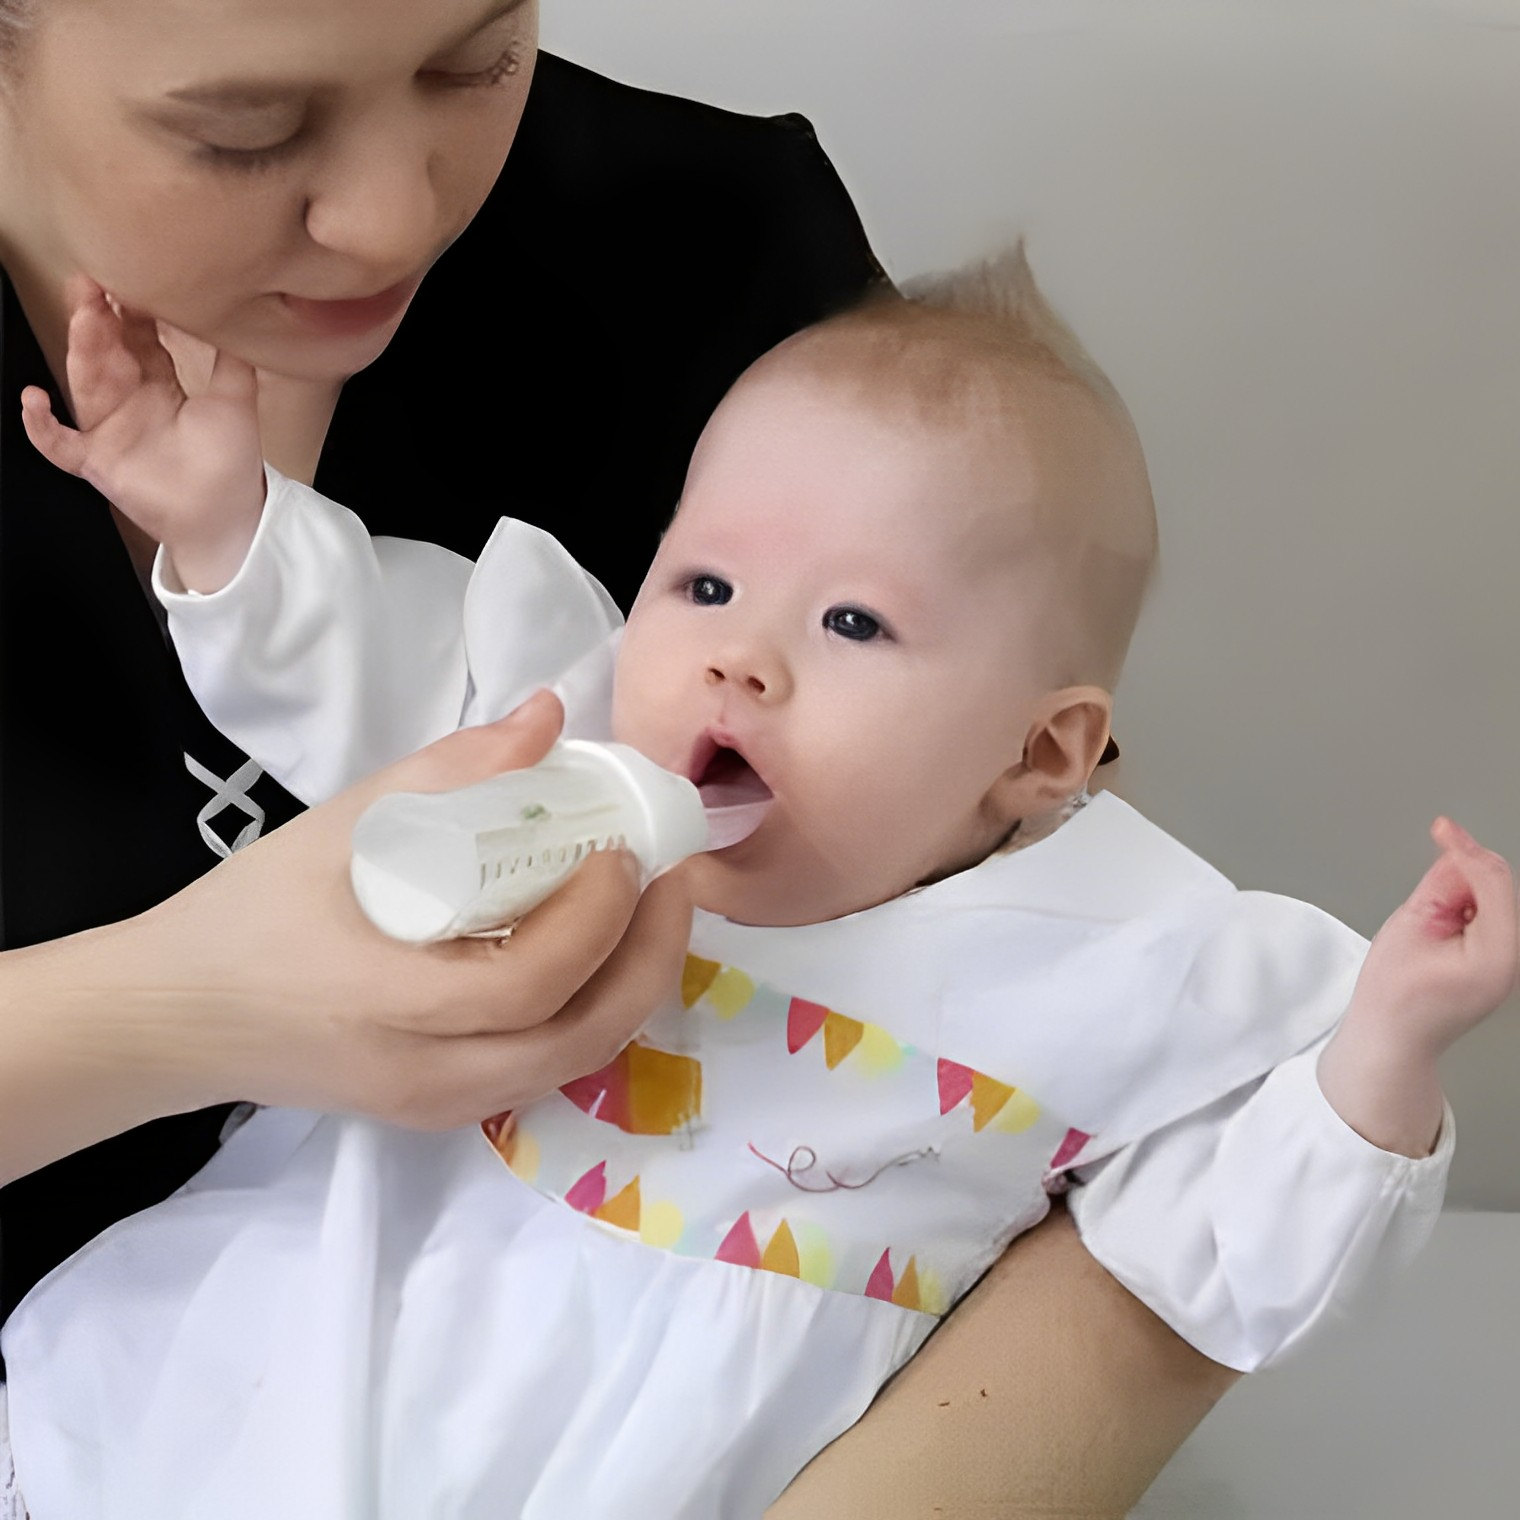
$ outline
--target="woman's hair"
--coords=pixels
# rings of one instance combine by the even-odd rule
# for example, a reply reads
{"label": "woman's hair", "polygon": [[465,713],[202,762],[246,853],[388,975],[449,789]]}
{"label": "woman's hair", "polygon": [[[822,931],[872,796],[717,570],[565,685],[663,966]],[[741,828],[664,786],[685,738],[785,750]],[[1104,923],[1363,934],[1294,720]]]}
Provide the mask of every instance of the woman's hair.
{"label": "woman's hair", "polygon": [[13,62],[19,50],[22,37],[34,18],[37,0],[0,0],[0,65],[7,65]]}

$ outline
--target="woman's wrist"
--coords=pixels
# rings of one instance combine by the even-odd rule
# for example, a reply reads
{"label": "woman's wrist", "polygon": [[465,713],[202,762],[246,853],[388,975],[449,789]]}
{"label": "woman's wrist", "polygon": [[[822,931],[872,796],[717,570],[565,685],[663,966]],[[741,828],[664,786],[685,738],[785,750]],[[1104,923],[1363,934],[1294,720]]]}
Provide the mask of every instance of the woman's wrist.
{"label": "woman's wrist", "polygon": [[154,981],[151,924],[135,919],[4,954],[0,959],[0,1180],[8,1180],[148,1120],[202,1106],[218,1098],[190,1059],[196,1043],[176,1038],[177,1020],[194,1016],[197,1001],[188,990]]}

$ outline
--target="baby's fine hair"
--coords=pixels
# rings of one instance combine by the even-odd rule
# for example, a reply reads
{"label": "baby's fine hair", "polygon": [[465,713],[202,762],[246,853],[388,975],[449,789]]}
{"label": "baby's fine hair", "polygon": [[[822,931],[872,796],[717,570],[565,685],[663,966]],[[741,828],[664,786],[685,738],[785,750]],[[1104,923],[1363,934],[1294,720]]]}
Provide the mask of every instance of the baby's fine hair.
{"label": "baby's fine hair", "polygon": [[1037,285],[1022,239],[996,255],[949,271],[921,275],[903,285],[900,292],[912,308],[929,315],[956,314],[968,319],[983,342],[1002,349],[1008,357],[1084,388],[1104,406],[1128,415],[1118,391],[1067,323],[1056,312]]}
{"label": "baby's fine hair", "polygon": [[1042,495],[1029,514],[1031,535],[1059,578],[1063,625],[1055,632],[1053,680],[1062,685],[1093,683],[1111,690],[1119,675],[1157,555],[1156,520],[1145,463],[1133,421],[1116,387],[1039,289],[1021,240],[995,256],[870,294],[857,305],[798,334],[774,351],[777,359],[857,396],[871,408],[886,407],[906,423],[1035,441],[1073,462],[1080,485],[1073,500]]}

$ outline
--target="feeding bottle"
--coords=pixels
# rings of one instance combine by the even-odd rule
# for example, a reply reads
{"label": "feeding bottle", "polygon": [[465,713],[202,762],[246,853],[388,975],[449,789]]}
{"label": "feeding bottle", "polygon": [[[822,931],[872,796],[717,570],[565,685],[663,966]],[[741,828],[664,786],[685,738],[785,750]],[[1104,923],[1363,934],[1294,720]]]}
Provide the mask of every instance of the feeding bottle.
{"label": "feeding bottle", "polygon": [[417,943],[502,931],[550,895],[593,850],[626,847],[641,864],[642,886],[693,853],[737,842],[757,825],[764,807],[704,808],[696,786],[623,744],[563,740],[533,767],[505,772],[470,786],[440,793],[392,793],[378,799],[359,817],[352,835],[351,881],[362,910],[378,928],[394,938]]}

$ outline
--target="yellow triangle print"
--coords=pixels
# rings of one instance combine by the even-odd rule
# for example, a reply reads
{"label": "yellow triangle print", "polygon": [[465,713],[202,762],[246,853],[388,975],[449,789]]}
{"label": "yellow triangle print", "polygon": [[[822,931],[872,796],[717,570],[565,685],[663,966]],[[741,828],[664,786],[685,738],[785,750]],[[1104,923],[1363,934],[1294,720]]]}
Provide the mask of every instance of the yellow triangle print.
{"label": "yellow triangle print", "polygon": [[835,1266],[828,1234],[815,1223],[802,1222],[793,1229],[799,1256],[799,1274],[802,1279],[822,1288],[833,1287],[835,1279]]}
{"label": "yellow triangle print", "polygon": [[899,1278],[892,1294],[892,1302],[901,1307],[917,1310],[921,1308],[919,1285],[916,1264],[916,1257],[912,1257]]}
{"label": "yellow triangle print", "polygon": [[873,1077],[885,1076],[894,1072],[902,1066],[905,1058],[903,1048],[893,1036],[880,1026],[867,1023],[863,1025],[862,1041],[856,1051],[856,1068]]}
{"label": "yellow triangle print", "polygon": [[995,1117],[1014,1094],[1015,1088],[979,1073],[973,1073],[971,1100],[974,1132],[980,1132]]}
{"label": "yellow triangle print", "polygon": [[755,984],[749,976],[735,968],[724,966],[706,989],[708,1003],[720,1017],[726,1020],[732,1018],[748,1005],[756,991]]}
{"label": "yellow triangle print", "polygon": [[502,1152],[503,1156],[512,1172],[522,1181],[531,1184],[536,1180],[541,1162],[540,1148],[536,1139],[519,1126],[510,1139],[510,1153]]}
{"label": "yellow triangle print", "polygon": [[794,1237],[788,1224],[784,1219],[773,1235],[762,1256],[761,1267],[772,1272],[793,1277],[800,1277],[800,1260]]}
{"label": "yellow triangle print", "polygon": [[673,1202],[663,1201],[643,1206],[639,1227],[640,1240],[645,1244],[666,1249],[675,1248],[685,1228],[684,1218],[679,1208]]}
{"label": "yellow triangle print", "polygon": [[593,1217],[620,1228],[634,1232],[639,1232],[641,1219],[641,1202],[639,1180],[637,1176],[617,1194],[595,1210]]}
{"label": "yellow triangle print", "polygon": [[722,969],[720,963],[687,954],[682,973],[681,994],[683,1006],[689,1009],[702,997]]}
{"label": "yellow triangle print", "polygon": [[828,1069],[833,1070],[853,1051],[863,1038],[864,1026],[861,1022],[830,1011],[824,1023],[825,1058]]}
{"label": "yellow triangle print", "polygon": [[1021,1089],[1014,1089],[1013,1094],[997,1114],[991,1124],[993,1131],[1015,1134],[1021,1133],[1034,1124],[1041,1114],[1041,1106]]}
{"label": "yellow triangle print", "polygon": [[918,1274],[918,1287],[919,1307],[921,1311],[932,1315],[941,1316],[948,1312],[950,1305],[949,1300],[937,1275],[928,1271]]}

